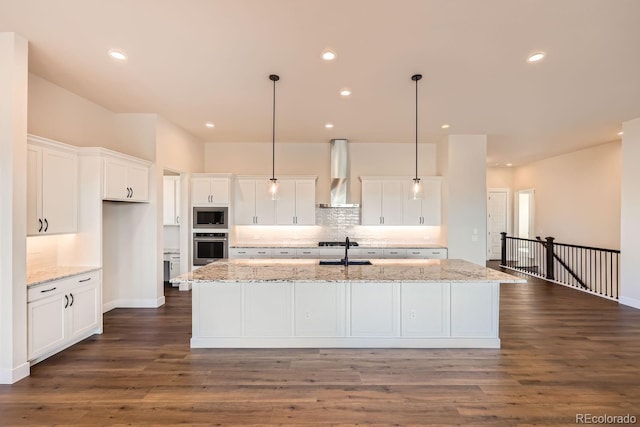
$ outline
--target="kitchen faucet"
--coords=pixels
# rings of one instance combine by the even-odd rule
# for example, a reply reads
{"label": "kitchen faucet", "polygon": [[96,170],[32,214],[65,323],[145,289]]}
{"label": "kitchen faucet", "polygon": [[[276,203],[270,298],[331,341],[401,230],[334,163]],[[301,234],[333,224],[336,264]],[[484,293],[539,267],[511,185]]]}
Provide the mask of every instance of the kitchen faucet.
{"label": "kitchen faucet", "polygon": [[344,265],[347,266],[348,266],[349,262],[348,261],[348,252],[350,245],[349,237],[347,235],[345,243],[345,256],[343,260]]}

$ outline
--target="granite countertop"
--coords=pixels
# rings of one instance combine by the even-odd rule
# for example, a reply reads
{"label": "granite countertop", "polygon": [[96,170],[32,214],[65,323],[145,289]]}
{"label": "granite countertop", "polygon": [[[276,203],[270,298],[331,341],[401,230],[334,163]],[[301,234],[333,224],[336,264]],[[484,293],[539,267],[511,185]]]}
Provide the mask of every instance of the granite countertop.
{"label": "granite countertop", "polygon": [[177,277],[171,280],[172,283],[217,282],[352,282],[476,282],[525,283],[524,279],[462,260],[447,259],[443,260],[427,259],[423,260],[385,259],[371,260],[372,266],[320,266],[318,259],[292,259],[278,260],[272,259],[240,260],[236,259],[217,261],[202,267],[197,270]]}
{"label": "granite countertop", "polygon": [[163,250],[163,254],[167,255],[171,255],[180,254],[180,249],[174,248],[164,248]]}
{"label": "granite countertop", "polygon": [[48,268],[45,270],[31,270],[27,271],[27,286],[29,287],[81,274],[101,269],[100,267],[92,266],[58,266],[56,267]]}

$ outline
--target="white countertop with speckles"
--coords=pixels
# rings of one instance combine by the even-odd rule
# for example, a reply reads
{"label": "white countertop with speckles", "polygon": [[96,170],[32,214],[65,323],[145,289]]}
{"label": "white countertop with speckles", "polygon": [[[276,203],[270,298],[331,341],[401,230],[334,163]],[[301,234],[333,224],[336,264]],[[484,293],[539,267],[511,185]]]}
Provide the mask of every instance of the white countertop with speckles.
{"label": "white countertop with speckles", "polygon": [[171,279],[171,283],[217,282],[388,282],[460,282],[525,283],[524,279],[463,260],[447,259],[379,259],[371,260],[372,265],[364,266],[353,265],[348,267],[342,266],[320,266],[318,259],[263,259],[247,260],[236,259],[217,261],[202,267],[197,270]]}

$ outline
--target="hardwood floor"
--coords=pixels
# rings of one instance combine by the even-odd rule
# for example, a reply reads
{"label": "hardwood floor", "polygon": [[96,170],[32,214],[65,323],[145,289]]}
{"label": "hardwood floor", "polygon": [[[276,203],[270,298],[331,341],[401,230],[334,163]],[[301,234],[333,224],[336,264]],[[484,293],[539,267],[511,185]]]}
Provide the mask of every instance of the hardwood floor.
{"label": "hardwood floor", "polygon": [[190,293],[167,288],[167,304],[159,309],[116,309],[104,315],[104,334],[90,338],[32,367],[31,376],[13,385],[0,385],[0,425],[44,426],[143,425],[428,425],[480,425],[485,426],[576,425],[576,414],[640,416],[640,311],[568,288],[531,278],[527,284],[501,286],[500,350],[360,350],[320,349],[236,350],[190,349]]}

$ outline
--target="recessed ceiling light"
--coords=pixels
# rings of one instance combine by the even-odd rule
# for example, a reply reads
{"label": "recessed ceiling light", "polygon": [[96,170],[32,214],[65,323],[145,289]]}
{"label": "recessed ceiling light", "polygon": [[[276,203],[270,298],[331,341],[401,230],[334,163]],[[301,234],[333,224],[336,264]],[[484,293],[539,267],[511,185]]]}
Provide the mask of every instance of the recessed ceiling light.
{"label": "recessed ceiling light", "polygon": [[344,97],[350,96],[351,94],[351,90],[347,88],[344,88],[340,90],[340,95]]}
{"label": "recessed ceiling light", "polygon": [[334,127],[335,126],[331,123],[326,123],[324,126],[325,128],[330,129]]}
{"label": "recessed ceiling light", "polygon": [[443,129],[447,129],[451,126],[448,124],[442,124],[441,127]]}
{"label": "recessed ceiling light", "polygon": [[215,124],[211,122],[206,122],[205,125],[207,128],[214,128],[215,126]]}
{"label": "recessed ceiling light", "polygon": [[331,61],[335,59],[337,55],[336,54],[334,51],[328,49],[324,51],[323,51],[321,57],[322,55],[322,59],[327,61]]}
{"label": "recessed ceiling light", "polygon": [[530,55],[527,60],[530,63],[538,62],[542,60],[545,56],[545,53],[543,52],[535,52]]}
{"label": "recessed ceiling light", "polygon": [[125,61],[127,60],[127,56],[123,51],[115,49],[112,49],[108,51],[109,56],[113,59],[119,61]]}
{"label": "recessed ceiling light", "polygon": [[618,136],[622,136],[624,133],[625,132],[621,131],[617,133]]}
{"label": "recessed ceiling light", "polygon": [[506,165],[507,167],[511,167],[514,165],[511,163],[507,163]]}

